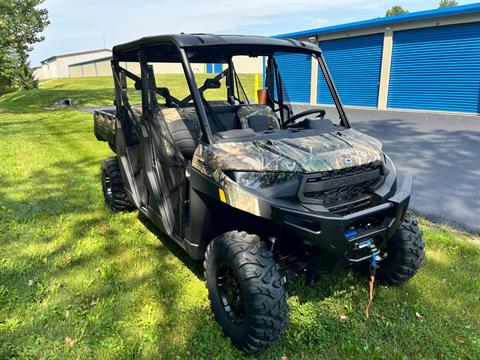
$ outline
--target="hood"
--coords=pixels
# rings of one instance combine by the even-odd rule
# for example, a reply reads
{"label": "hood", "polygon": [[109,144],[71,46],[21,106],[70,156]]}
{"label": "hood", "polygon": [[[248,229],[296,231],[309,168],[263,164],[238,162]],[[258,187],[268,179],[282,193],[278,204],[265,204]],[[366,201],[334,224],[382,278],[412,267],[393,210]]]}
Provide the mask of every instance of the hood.
{"label": "hood", "polygon": [[221,143],[208,146],[199,146],[194,156],[192,166],[205,173],[211,173],[216,170],[255,171],[282,171],[312,173],[335,170],[367,164],[375,161],[382,160],[382,144],[376,139],[352,129],[347,129],[341,131],[306,137],[265,140],[246,142]]}

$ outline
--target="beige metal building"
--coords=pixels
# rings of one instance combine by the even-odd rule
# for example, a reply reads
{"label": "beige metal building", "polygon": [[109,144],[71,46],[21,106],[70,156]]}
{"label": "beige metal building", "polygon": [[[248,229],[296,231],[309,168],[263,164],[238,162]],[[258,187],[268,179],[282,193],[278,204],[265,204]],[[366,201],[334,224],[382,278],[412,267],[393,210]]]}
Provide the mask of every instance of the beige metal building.
{"label": "beige metal building", "polygon": [[85,61],[88,61],[100,58],[104,58],[111,55],[111,50],[107,49],[100,49],[96,50],[92,50],[60,55],[56,55],[42,61],[41,62],[41,69],[35,70],[35,73],[38,79],[45,79],[69,77],[69,65]]}
{"label": "beige metal building", "polygon": [[43,70],[41,66],[36,67],[32,68],[32,72],[35,79],[39,80],[43,80],[44,79],[44,75]]}
{"label": "beige metal building", "polygon": [[233,59],[234,66],[237,73],[242,74],[258,74],[263,72],[263,57],[254,57],[254,58],[247,56],[234,56]]}
{"label": "beige metal building", "polygon": [[[71,77],[80,77],[111,76],[111,67],[112,51],[108,49],[93,50],[53,56],[40,62],[42,66],[33,68],[33,73],[36,79],[40,80],[47,79]],[[263,61],[261,57],[256,58],[252,58],[245,56],[238,56],[233,59],[237,72],[241,74],[246,74],[250,73],[255,74],[262,73]],[[183,73],[182,65],[178,63],[154,63],[154,72],[166,74]],[[211,73],[213,69],[217,70],[217,67],[209,66],[214,64],[196,64],[191,64],[194,73]],[[139,63],[123,63],[122,66],[133,73],[140,74]]]}
{"label": "beige metal building", "polygon": [[[93,59],[72,64],[70,64],[68,68],[70,77],[111,76],[111,70],[110,66],[111,56],[107,57]],[[245,56],[238,56],[233,59],[235,67],[238,73],[242,74],[253,73],[262,73],[262,57],[252,58]],[[166,74],[183,73],[182,65],[178,63],[154,63],[153,65],[155,74]],[[140,68],[138,63],[122,63],[121,66],[134,73],[139,74],[140,72]],[[207,64],[202,64],[192,63],[191,65],[194,73],[203,73],[207,72]]]}
{"label": "beige metal building", "polygon": [[[104,76],[109,76],[112,74],[111,67],[111,56],[77,63],[69,65],[69,77],[81,77]],[[161,64],[154,64],[154,73],[181,73],[183,72],[181,64],[172,64],[165,63]],[[138,74],[140,73],[140,67],[138,63],[122,62],[120,65],[133,73]],[[195,73],[204,73],[204,65],[197,64],[193,64],[192,67]]]}

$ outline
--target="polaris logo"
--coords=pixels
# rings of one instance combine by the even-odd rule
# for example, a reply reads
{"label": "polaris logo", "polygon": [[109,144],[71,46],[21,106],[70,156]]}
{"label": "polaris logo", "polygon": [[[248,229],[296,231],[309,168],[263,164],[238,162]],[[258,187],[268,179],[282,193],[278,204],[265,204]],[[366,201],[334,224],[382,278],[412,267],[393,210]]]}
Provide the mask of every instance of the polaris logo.
{"label": "polaris logo", "polygon": [[350,158],[348,157],[344,159],[344,161],[346,164],[350,164],[354,161]]}

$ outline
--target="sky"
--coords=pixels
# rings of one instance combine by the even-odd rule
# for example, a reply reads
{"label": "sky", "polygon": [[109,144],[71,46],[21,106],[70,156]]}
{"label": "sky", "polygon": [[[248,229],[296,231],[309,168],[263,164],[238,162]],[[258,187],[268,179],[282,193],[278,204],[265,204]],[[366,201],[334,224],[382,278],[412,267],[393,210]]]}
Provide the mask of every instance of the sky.
{"label": "sky", "polygon": [[[384,16],[387,9],[397,4],[411,12],[438,8],[438,0],[384,0],[380,1],[364,0],[299,0],[295,1],[277,0],[209,0],[205,1],[185,0],[171,1],[161,0],[46,0],[42,7],[46,7],[49,12],[50,24],[44,32],[45,40],[35,45],[30,57],[32,66],[38,66],[40,61],[52,56],[67,53],[102,48],[137,39],[141,37],[168,33],[191,32],[205,32],[223,34],[274,35],[380,17]],[[456,0],[460,5],[478,2]]]}

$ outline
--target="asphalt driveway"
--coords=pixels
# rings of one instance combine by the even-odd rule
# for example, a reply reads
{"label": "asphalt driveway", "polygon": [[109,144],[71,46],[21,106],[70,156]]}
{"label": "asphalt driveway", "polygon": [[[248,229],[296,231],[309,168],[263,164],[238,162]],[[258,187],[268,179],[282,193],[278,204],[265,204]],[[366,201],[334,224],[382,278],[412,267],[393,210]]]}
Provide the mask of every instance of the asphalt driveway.
{"label": "asphalt driveway", "polygon": [[[379,139],[383,142],[385,151],[393,160],[399,173],[409,173],[413,175],[414,183],[411,207],[417,213],[436,222],[443,223],[475,232],[480,233],[480,116],[445,115],[433,113],[352,109],[346,109],[351,125],[355,128]],[[327,108],[327,116],[331,110]]]}

